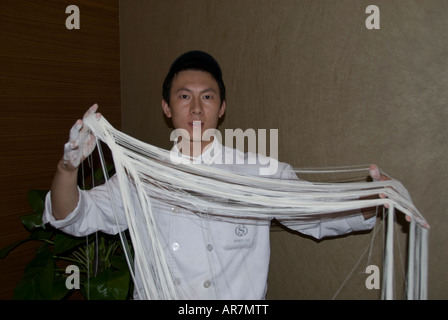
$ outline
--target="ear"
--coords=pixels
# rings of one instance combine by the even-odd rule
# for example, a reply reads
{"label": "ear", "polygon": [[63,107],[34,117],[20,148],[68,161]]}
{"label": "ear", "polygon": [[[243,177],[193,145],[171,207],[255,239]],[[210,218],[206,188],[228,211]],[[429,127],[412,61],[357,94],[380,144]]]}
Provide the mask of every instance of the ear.
{"label": "ear", "polygon": [[218,115],[220,119],[224,114],[226,109],[226,103],[227,102],[223,101],[219,111],[219,114]]}
{"label": "ear", "polygon": [[163,99],[162,100],[162,107],[163,111],[167,118],[171,118],[172,114],[171,116],[171,110],[167,102]]}

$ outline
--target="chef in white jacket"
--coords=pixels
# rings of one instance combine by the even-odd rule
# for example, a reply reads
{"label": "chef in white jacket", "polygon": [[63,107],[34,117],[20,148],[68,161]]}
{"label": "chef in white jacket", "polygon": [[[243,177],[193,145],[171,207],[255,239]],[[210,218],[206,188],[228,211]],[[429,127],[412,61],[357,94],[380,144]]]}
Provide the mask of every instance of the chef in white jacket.
{"label": "chef in white jacket", "polygon": [[[265,299],[270,253],[269,232],[271,218],[251,220],[220,221],[215,219],[206,219],[175,204],[165,202],[155,195],[151,200],[166,258],[178,290],[184,299]],[[174,128],[185,130],[172,151],[191,161],[191,156],[197,165],[208,165],[244,174],[260,175],[260,168],[271,169],[267,177],[275,179],[292,179],[300,183],[308,183],[298,179],[291,166],[273,159],[251,153],[245,153],[222,145],[218,139],[204,139],[192,133],[200,128],[200,133],[217,128],[219,119],[225,114],[225,88],[220,67],[216,60],[206,52],[192,51],[182,55],[174,61],[164,81],[162,107],[166,116],[171,119]],[[78,120],[70,131],[69,142],[65,145],[63,158],[59,161],[52,185],[45,204],[44,221],[69,234],[77,236],[87,235],[97,231],[114,234],[127,229],[126,220],[120,212],[123,207],[116,177],[112,177],[105,185],[98,186],[88,191],[79,189],[77,185],[78,165],[95,149],[95,139],[83,125],[82,120]],[[290,228],[318,239],[373,228],[376,218],[373,211],[360,211],[356,214],[344,215],[336,219],[299,224],[292,221],[279,221]],[[136,274],[134,298],[146,298],[139,282],[143,280]],[[97,112],[98,105],[94,105],[86,112],[85,117],[95,114],[98,119],[102,116]],[[371,170],[374,179],[383,179],[376,170]],[[117,224],[113,211],[118,209],[119,220]],[[114,195],[111,200],[110,189]]]}

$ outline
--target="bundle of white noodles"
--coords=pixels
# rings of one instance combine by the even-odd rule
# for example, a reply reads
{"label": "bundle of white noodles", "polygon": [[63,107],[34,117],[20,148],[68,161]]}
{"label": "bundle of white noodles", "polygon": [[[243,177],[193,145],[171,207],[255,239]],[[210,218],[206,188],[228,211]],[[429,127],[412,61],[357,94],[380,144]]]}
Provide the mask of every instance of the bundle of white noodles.
{"label": "bundle of white noodles", "polygon": [[[106,143],[112,153],[122,196],[127,221],[134,251],[134,262],[128,261],[131,266],[139,270],[145,280],[143,285],[146,299],[175,299],[179,297],[162,249],[151,206],[151,199],[145,191],[145,185],[157,186],[156,190],[157,196],[195,212],[207,212],[207,219],[228,219],[243,218],[247,219],[274,218],[286,219],[298,223],[314,219],[318,220],[329,214],[383,205],[388,205],[387,236],[384,255],[382,298],[393,299],[393,229],[395,209],[408,216],[410,220],[409,246],[407,280],[407,299],[427,299],[427,237],[429,225],[421,214],[413,204],[409,194],[400,182],[393,179],[385,181],[338,183],[297,183],[297,181],[272,179],[262,176],[257,176],[234,173],[211,166],[173,163],[170,159],[170,151],[156,147],[138,140],[117,130],[103,117],[99,120],[89,116],[84,122],[98,139]],[[132,202],[128,182],[130,178],[135,184],[140,201],[138,206],[144,210],[146,225],[145,234],[141,234],[140,228],[136,225],[135,206]],[[144,250],[143,244],[149,240],[151,246],[151,250]],[[352,170],[348,167],[333,172]],[[379,194],[384,194],[386,198],[380,198]],[[366,200],[361,200],[371,196],[376,196]],[[361,168],[367,172],[369,168]]]}

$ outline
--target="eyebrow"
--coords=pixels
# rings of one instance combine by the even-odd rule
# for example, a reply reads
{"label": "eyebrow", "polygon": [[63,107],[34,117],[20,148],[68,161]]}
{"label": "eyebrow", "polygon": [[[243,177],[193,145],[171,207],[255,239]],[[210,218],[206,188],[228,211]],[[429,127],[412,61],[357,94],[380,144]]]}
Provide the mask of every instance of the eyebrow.
{"label": "eyebrow", "polygon": [[[208,92],[216,93],[217,91],[214,89],[210,87],[205,89],[200,92],[202,94]],[[186,87],[180,87],[180,88],[176,90],[176,93],[183,91],[192,92],[194,91]]]}

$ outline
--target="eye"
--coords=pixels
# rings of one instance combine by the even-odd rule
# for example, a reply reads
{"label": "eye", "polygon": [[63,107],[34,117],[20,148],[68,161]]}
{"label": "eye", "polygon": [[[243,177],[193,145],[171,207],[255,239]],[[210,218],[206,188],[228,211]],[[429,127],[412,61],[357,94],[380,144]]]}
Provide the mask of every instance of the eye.
{"label": "eye", "polygon": [[190,97],[186,94],[181,94],[180,97],[182,99],[187,99]]}
{"label": "eye", "polygon": [[204,95],[203,98],[207,100],[212,99],[212,95]]}

